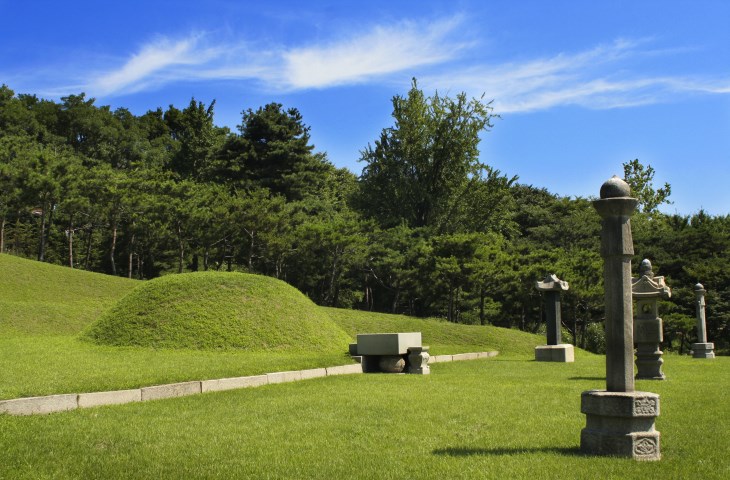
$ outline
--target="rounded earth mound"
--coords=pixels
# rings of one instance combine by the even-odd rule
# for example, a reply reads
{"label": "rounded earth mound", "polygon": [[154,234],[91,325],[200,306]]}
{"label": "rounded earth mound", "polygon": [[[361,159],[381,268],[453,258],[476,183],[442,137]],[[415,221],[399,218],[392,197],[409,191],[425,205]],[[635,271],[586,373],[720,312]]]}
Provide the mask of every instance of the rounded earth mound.
{"label": "rounded earth mound", "polygon": [[166,276],[145,282],[120,300],[85,331],[82,336],[98,344],[121,346],[143,346],[160,348],[284,350],[346,351],[350,339],[347,334],[329,318],[325,310],[316,305],[299,291],[285,282],[270,277],[240,273],[201,272]]}

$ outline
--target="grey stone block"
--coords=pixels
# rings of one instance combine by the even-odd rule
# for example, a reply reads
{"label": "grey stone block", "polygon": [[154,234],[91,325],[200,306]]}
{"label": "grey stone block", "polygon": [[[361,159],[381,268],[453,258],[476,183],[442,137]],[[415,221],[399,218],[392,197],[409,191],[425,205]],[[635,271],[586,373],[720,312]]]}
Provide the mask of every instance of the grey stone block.
{"label": "grey stone block", "polygon": [[613,433],[597,430],[590,430],[586,428],[581,431],[581,448],[584,452],[596,455],[602,455],[624,457],[632,458],[636,460],[653,461],[661,460],[660,443],[660,432],[656,431],[648,432],[617,433]]}
{"label": "grey stone block", "polygon": [[401,355],[406,354],[409,347],[415,347],[422,346],[421,332],[411,332],[407,333],[393,333],[357,334],[357,355]]}
{"label": "grey stone block", "polygon": [[355,374],[363,373],[363,366],[360,364],[350,364],[348,365],[343,365],[339,366],[327,367],[326,370],[328,376],[336,375]]}
{"label": "grey stone block", "polygon": [[328,374],[326,368],[317,368],[315,369],[301,370],[301,378],[302,380],[314,378],[324,377]]}
{"label": "grey stone block", "polygon": [[586,426],[581,432],[581,450],[590,454],[629,457],[639,460],[660,460],[660,434],[655,429],[655,420],[660,411],[659,395],[647,392],[610,392],[602,390],[594,390],[581,393],[581,412],[586,414]]}
{"label": "grey stone block", "polygon": [[478,353],[478,357],[479,359],[486,358],[490,358],[494,357],[498,355],[498,352],[496,351],[490,351],[488,352],[480,352]]}
{"label": "grey stone block", "polygon": [[434,355],[436,356],[431,356],[429,360],[429,363],[437,363],[452,362],[453,360],[453,356],[451,355]]}
{"label": "grey stone block", "polygon": [[413,374],[430,374],[430,367],[427,365],[430,358],[428,351],[430,347],[424,346],[426,347],[410,347],[408,350],[408,373]]}
{"label": "grey stone block", "polygon": [[190,382],[185,382],[147,387],[141,388],[141,397],[142,401],[156,400],[159,399],[172,398],[184,396],[198,394],[202,392],[200,381],[192,381]]}
{"label": "grey stone block", "polygon": [[0,413],[5,413],[13,415],[24,415],[45,414],[76,409],[78,406],[77,394],[64,394],[60,395],[56,395],[37,397],[33,397],[7,400],[0,402]]}
{"label": "grey stone block", "polygon": [[558,345],[547,345],[537,346],[535,349],[535,360],[538,361],[561,362],[569,363],[574,361],[574,347],[570,344],[560,344]]}
{"label": "grey stone block", "polygon": [[581,398],[581,412],[587,414],[617,417],[655,417],[660,414],[659,399],[659,395],[654,393],[637,391],[631,392],[610,392],[603,390],[593,390],[583,392]]}
{"label": "grey stone block", "polygon": [[302,379],[301,371],[286,371],[282,372],[268,373],[267,375],[269,384],[274,384],[291,382],[298,381]]}
{"label": "grey stone block", "polygon": [[452,356],[452,360],[455,361],[475,360],[479,358],[478,353],[464,353],[460,354],[456,354]]}
{"label": "grey stone block", "polygon": [[255,387],[268,384],[269,380],[268,375],[263,375],[227,378],[202,381],[201,384],[201,392],[222,391],[235,389]]}
{"label": "grey stone block", "polygon": [[711,343],[696,343],[692,344],[692,350],[693,358],[715,358],[714,347],[714,343],[710,342]]}
{"label": "grey stone block", "polygon": [[112,405],[123,404],[142,401],[141,389],[129,389],[131,390],[126,390],[102,392],[84,393],[78,395],[78,408],[86,408],[107,405]]}

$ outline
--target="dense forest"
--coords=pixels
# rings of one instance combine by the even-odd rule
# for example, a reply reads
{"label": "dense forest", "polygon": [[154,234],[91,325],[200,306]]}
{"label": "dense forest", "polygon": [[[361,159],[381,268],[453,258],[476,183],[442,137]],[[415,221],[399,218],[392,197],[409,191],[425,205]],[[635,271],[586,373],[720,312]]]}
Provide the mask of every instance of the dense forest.
{"label": "dense forest", "polygon": [[[600,222],[589,199],[560,197],[541,187],[524,185],[479,161],[480,134],[491,129],[495,116],[490,103],[464,96],[425,95],[414,81],[408,94],[393,97],[393,123],[359,153],[363,171],[358,175],[336,167],[310,143],[310,130],[298,110],[275,103],[244,110],[236,131],[214,124],[214,106],[193,99],[183,108],[157,108],[138,116],[125,109],[98,105],[82,93],[54,101],[0,87],[0,252],[97,272],[140,279],[200,270],[246,271],[284,279],[321,305],[444,318],[451,322],[491,324],[533,331],[542,329],[542,301],[534,283],[552,272],[571,284],[563,299],[563,320],[567,339],[599,353],[603,347],[602,260],[598,251]],[[700,281],[707,290],[708,337],[720,353],[729,351],[730,336],[730,217],[698,213],[688,216],[662,214],[657,208],[670,200],[671,187],[654,188],[652,167],[627,159],[623,172],[641,206],[632,220],[636,255],[634,270],[642,258],[651,259],[656,275],[664,275],[673,295],[660,306],[665,325],[665,348],[685,352],[696,339],[693,286]]]}

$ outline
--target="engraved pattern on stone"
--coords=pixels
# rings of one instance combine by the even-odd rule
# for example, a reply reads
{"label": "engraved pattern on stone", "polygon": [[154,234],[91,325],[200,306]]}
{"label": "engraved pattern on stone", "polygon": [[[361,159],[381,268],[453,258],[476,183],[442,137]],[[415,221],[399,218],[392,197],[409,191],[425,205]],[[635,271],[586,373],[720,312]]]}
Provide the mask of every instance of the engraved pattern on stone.
{"label": "engraved pattern on stone", "polygon": [[656,403],[655,399],[651,398],[637,398],[634,402],[634,410],[635,414],[640,415],[657,415],[656,410]]}
{"label": "engraved pattern on stone", "polygon": [[650,438],[642,438],[637,440],[634,446],[634,454],[638,456],[652,456],[656,454],[657,446],[654,440]]}

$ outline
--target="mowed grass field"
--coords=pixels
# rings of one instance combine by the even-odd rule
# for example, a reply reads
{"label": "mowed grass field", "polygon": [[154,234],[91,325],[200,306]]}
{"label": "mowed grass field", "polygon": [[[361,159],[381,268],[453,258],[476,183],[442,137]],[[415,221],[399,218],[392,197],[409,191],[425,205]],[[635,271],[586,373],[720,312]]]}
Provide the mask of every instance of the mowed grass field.
{"label": "mowed grass field", "polygon": [[[726,358],[700,360],[672,355],[665,356],[666,381],[637,381],[637,388],[661,395],[661,413],[655,425],[661,433],[662,461],[649,463],[580,455],[579,438],[586,419],[580,412],[580,392],[605,387],[604,357],[579,351],[575,364],[534,363],[531,350],[545,339],[504,329],[461,326],[396,316],[322,309],[349,335],[377,331],[415,331],[417,326],[435,354],[497,349],[502,353],[497,358],[432,365],[430,376],[373,374],[332,377],[166,400],[26,417],[0,416],[0,478],[429,478],[634,478],[639,479],[730,478],[730,400],[730,361]],[[8,305],[0,294],[0,386],[5,397],[129,387],[188,379],[200,379],[344,363],[347,356],[320,352],[309,356],[297,351],[262,351],[167,349],[97,345],[80,339],[80,333],[134,287],[137,282],[122,282],[107,290],[102,286],[108,277],[93,278],[100,292],[86,286],[87,300],[69,298],[47,318],[55,318],[48,327],[43,309],[35,309],[23,319],[22,297],[13,299],[15,316],[7,320]],[[0,255],[0,266],[43,268],[45,282],[53,283],[56,275],[89,275]],[[79,311],[75,330],[55,322],[69,315],[69,309]]]}

